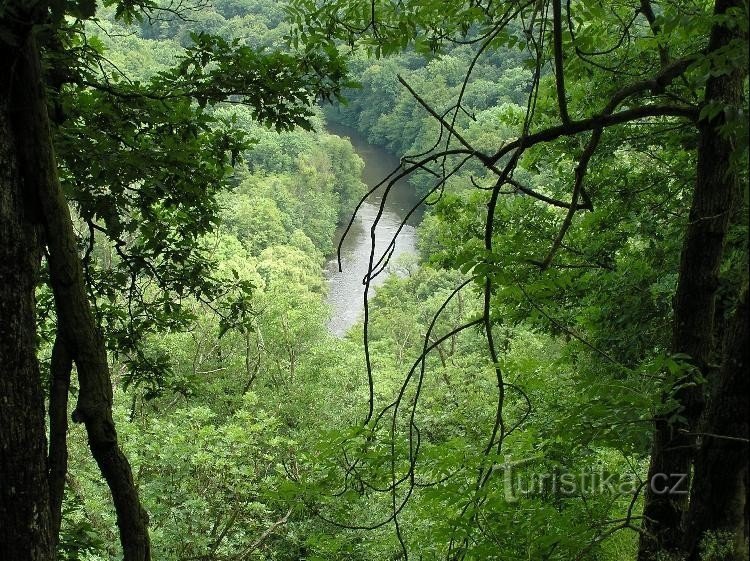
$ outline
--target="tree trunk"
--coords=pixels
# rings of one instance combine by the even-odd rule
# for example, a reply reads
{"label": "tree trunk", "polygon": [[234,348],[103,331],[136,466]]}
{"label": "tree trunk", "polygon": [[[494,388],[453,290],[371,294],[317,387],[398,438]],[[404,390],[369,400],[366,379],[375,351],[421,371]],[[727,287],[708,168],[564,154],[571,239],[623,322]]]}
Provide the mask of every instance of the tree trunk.
{"label": "tree trunk", "polygon": [[701,542],[705,539],[722,548],[725,553],[715,558],[730,561],[748,559],[748,540],[746,524],[748,461],[748,421],[750,378],[748,374],[750,346],[748,342],[748,294],[746,285],[726,336],[723,365],[707,412],[702,444],[696,457],[694,481],[686,526],[686,549],[689,561],[699,561]]}
{"label": "tree trunk", "polygon": [[51,139],[45,87],[41,78],[39,52],[34,36],[30,33],[20,48],[11,85],[14,93],[15,130],[24,132],[17,135],[21,164],[29,184],[35,186],[41,212],[48,254],[50,281],[55,301],[59,332],[64,338],[65,347],[76,365],[80,389],[73,420],[85,423],[90,449],[110,489],[113,498],[125,561],[146,561],[150,559],[150,548],[147,527],[147,516],[140,503],[129,463],[119,447],[112,414],[112,388],[104,341],[95,321],[87,296],[82,266],[68,205],[60,186]]}
{"label": "tree trunk", "polygon": [[61,525],[63,500],[68,460],[67,438],[68,422],[68,402],[72,365],[72,360],[61,335],[57,334],[52,352],[50,368],[49,416],[49,452],[48,479],[50,494],[51,532],[53,543],[57,544]]}
{"label": "tree trunk", "polygon": [[[733,139],[720,135],[718,128],[725,122],[722,115],[710,121],[704,119],[699,125],[697,176],[687,230],[682,249],[677,291],[675,298],[672,352],[689,356],[692,367],[708,378],[711,359],[715,349],[713,338],[716,294],[719,282],[718,277],[730,216],[739,194],[736,174],[730,171],[730,160],[733,150]],[[704,406],[703,385],[694,385],[677,391],[676,397],[684,409],[680,413],[686,420],[685,426],[671,426],[665,417],[657,417],[644,505],[644,529],[649,535],[641,535],[638,561],[653,561],[660,552],[675,554],[681,550],[684,538],[684,517],[688,504],[688,486],[695,449],[695,438],[689,434],[695,431]],[[706,103],[716,102],[735,108],[742,107],[742,87],[745,71],[737,70],[731,74],[708,79],[705,96]],[[717,24],[712,30],[708,50],[713,52],[735,39],[737,31]],[[741,6],[743,0],[717,0],[714,13],[723,15],[729,7]],[[677,492],[668,491],[676,487]]]}
{"label": "tree trunk", "polygon": [[18,561],[51,561],[53,557],[50,529],[50,514],[46,467],[46,443],[44,413],[44,397],[36,355],[35,308],[34,294],[41,255],[41,243],[33,201],[33,186],[22,179],[12,122],[13,101],[5,81],[14,71],[14,54],[11,49],[0,46],[0,74],[3,78],[0,90],[0,559]]}

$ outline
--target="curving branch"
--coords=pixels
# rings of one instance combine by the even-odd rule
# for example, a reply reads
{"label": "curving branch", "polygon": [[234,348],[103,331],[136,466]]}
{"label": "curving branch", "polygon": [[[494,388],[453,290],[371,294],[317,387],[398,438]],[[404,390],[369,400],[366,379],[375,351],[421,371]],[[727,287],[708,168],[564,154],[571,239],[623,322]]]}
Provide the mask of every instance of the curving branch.
{"label": "curving branch", "polygon": [[[676,105],[645,105],[610,114],[601,113],[593,117],[575,121],[571,121],[568,125],[558,125],[527,135],[524,139],[523,145],[525,149],[540,143],[552,141],[565,136],[573,136],[583,132],[591,131],[597,128],[604,128],[639,120],[650,117],[677,117],[697,121],[699,110],[696,106]],[[520,138],[505,145],[489,158],[489,163],[495,164],[504,156],[521,146]]]}
{"label": "curving branch", "polygon": [[[404,559],[407,553],[398,519],[415,489],[427,485],[416,481],[421,439],[416,410],[424,381],[427,355],[455,333],[472,326],[481,326],[497,387],[494,422],[483,450],[485,459],[500,451],[507,436],[521,427],[532,413],[532,403],[522,388],[506,381],[493,333],[496,318],[491,303],[495,288],[492,273],[482,277],[482,309],[479,317],[438,338],[431,334],[439,315],[457,292],[453,292],[433,318],[425,334],[421,353],[407,374],[395,399],[376,413],[374,409],[374,389],[369,343],[370,313],[368,295],[371,282],[387,265],[403,223],[380,256],[375,255],[374,232],[382,214],[384,201],[397,181],[421,169],[429,172],[438,179],[435,185],[420,201],[421,205],[470,159],[475,159],[496,176],[492,187],[474,187],[490,191],[485,219],[484,250],[489,256],[493,253],[494,218],[500,195],[520,193],[550,205],[567,210],[566,218],[543,264],[543,268],[550,267],[558,248],[565,247],[564,239],[576,211],[593,209],[593,203],[585,188],[584,181],[590,163],[598,148],[601,137],[606,128],[649,118],[674,117],[697,121],[698,109],[690,105],[642,102],[617,111],[621,104],[641,94],[662,95],[675,78],[683,74],[694,59],[688,58],[666,65],[650,79],[636,81],[614,93],[602,110],[587,118],[572,120],[569,115],[565,95],[562,52],[562,8],[560,0],[552,0],[552,35],[560,124],[531,133],[545,51],[544,44],[548,23],[546,3],[537,3],[530,22],[524,22],[530,50],[536,57],[536,65],[521,135],[489,155],[477,150],[456,126],[466,82],[457,103],[441,114],[419,95],[401,75],[398,79],[416,101],[440,126],[438,138],[429,151],[402,159],[402,164],[362,198],[347,228],[347,233],[362,203],[378,189],[383,189],[383,198],[371,230],[371,246],[368,272],[364,279],[364,343],[369,389],[369,407],[365,422],[367,432],[365,448],[369,448],[376,437],[376,430],[388,418],[390,442],[390,473],[387,482],[369,481],[362,470],[364,458],[352,459],[344,449],[344,491],[352,487],[361,492],[373,491],[390,494],[390,514],[369,525],[345,524],[320,516],[336,526],[354,529],[374,529],[393,522]],[[526,150],[538,144],[584,133],[592,133],[579,158],[570,202],[559,200],[527,187],[512,177],[518,163]],[[482,490],[493,474],[484,461],[478,469],[474,491],[460,512],[460,517],[476,520],[483,501]],[[507,392],[517,393],[525,405],[511,426],[504,418]],[[461,559],[471,536],[458,533],[457,526],[449,547],[449,558]],[[408,464],[398,470],[396,440],[401,435],[408,439]],[[407,391],[414,388],[407,411],[408,420],[400,421],[399,416]],[[449,174],[445,166],[446,158],[453,155],[465,156]],[[627,35],[631,21],[626,23],[622,41]],[[606,352],[593,348],[599,353],[616,363]],[[489,32],[483,50],[495,35]],[[453,138],[461,148],[449,148]]]}
{"label": "curving branch", "polygon": [[[587,171],[588,164],[598,145],[602,134],[602,129],[599,128],[594,130],[592,135],[583,153],[575,170],[575,180],[571,202],[561,227],[547,255],[541,263],[540,268],[545,271],[549,267],[567,232],[571,225],[574,216],[579,207],[578,200],[585,193],[583,189],[583,180]],[[589,199],[589,207],[592,206]]]}
{"label": "curving branch", "polygon": [[467,141],[463,137],[455,128],[454,124],[449,123],[441,116],[420,96],[415,91],[404,79],[401,75],[397,75],[398,80],[409,92],[420,105],[433,117],[440,122],[441,126],[448,130],[451,136],[455,137],[465,148],[483,160],[487,158],[477,150]]}
{"label": "curving branch", "polygon": [[[658,38],[659,34],[661,33],[661,29],[656,20],[656,16],[652,6],[650,0],[640,0],[639,12],[646,18],[654,36]],[[663,67],[669,64],[670,58],[668,48],[663,44],[660,41],[658,45],[660,61]]]}
{"label": "curving branch", "polygon": [[17,83],[24,96],[18,100],[18,127],[25,133],[19,147],[23,169],[31,185],[35,187],[47,246],[50,277],[57,315],[59,333],[64,334],[65,346],[77,368],[80,391],[73,420],[85,423],[90,450],[108,484],[113,498],[125,561],[148,561],[150,557],[150,544],[147,526],[148,517],[140,502],[129,462],[119,446],[112,411],[112,386],[104,341],[96,323],[86,291],[83,270],[69,208],[58,178],[57,165],[51,141],[46,96],[40,74],[39,50],[32,34],[17,64]]}
{"label": "curving branch", "polygon": [[[520,192],[538,200],[557,207],[569,209],[573,206],[571,204],[545,195],[534,190],[522,184],[513,178],[508,178],[506,182]],[[584,202],[577,208],[585,208],[589,210],[594,210],[590,200]]]}

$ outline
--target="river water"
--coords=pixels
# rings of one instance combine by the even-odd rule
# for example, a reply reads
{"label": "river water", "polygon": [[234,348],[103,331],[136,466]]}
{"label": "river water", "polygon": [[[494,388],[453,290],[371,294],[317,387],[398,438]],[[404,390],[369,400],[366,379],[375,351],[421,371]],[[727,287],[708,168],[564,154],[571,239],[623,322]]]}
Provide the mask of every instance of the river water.
{"label": "river water", "polygon": [[[326,275],[328,283],[328,300],[331,310],[331,318],[328,325],[330,333],[340,337],[363,316],[363,279],[368,269],[371,246],[370,230],[382,200],[382,187],[361,206],[355,220],[342,245],[341,258],[342,272],[338,271],[336,255],[331,256],[326,265]],[[330,121],[326,127],[330,133],[349,139],[357,153],[364,160],[362,179],[369,189],[377,184],[399,165],[399,159],[382,148],[372,145],[356,130]],[[384,210],[375,232],[375,263],[387,247],[406,214],[418,200],[414,192],[414,188],[405,181],[400,181],[393,186],[388,195]],[[391,263],[397,262],[400,255],[416,253],[416,226],[421,217],[421,211],[413,215],[398,236]],[[370,293],[385,281],[387,272],[374,278],[371,284]],[[345,228],[341,227],[336,232],[335,243],[338,244]]]}

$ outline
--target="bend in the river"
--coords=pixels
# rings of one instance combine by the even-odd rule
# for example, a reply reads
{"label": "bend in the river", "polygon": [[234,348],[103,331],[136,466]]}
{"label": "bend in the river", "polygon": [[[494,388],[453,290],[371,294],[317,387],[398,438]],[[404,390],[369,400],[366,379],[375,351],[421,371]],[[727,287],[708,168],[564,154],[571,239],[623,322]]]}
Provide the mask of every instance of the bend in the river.
{"label": "bend in the river", "polygon": [[[362,317],[364,303],[364,289],[363,280],[368,270],[371,248],[370,229],[377,215],[382,199],[382,189],[378,189],[361,207],[354,222],[342,245],[342,272],[338,271],[336,255],[331,256],[327,264],[328,300],[331,310],[331,317],[328,326],[331,333],[340,337]],[[380,182],[399,165],[399,159],[382,148],[371,144],[357,131],[350,127],[331,122],[327,126],[328,131],[339,136],[349,138],[356,152],[364,161],[362,180],[370,189]],[[389,192],[381,218],[375,231],[375,263],[387,247],[406,214],[418,200],[411,185],[403,180],[396,183]],[[416,226],[420,217],[416,214],[404,227],[398,236],[391,262],[393,263],[402,255],[416,252]],[[374,278],[371,284],[371,290],[383,283],[387,275],[383,274]],[[345,227],[340,227],[336,234],[335,244],[339,243]]]}

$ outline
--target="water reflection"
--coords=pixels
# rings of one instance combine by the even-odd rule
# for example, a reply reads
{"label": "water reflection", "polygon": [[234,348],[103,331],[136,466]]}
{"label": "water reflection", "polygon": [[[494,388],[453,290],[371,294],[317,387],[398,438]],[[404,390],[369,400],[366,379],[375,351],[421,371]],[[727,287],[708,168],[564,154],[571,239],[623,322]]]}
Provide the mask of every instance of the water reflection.
{"label": "water reflection", "polygon": [[[371,245],[371,227],[377,215],[382,198],[380,188],[361,208],[342,246],[342,272],[338,271],[336,257],[332,256],[327,265],[327,274],[329,289],[328,300],[332,313],[328,328],[333,335],[341,336],[361,318],[363,310],[363,279],[368,269]],[[387,247],[409,209],[416,203],[413,188],[404,180],[394,185],[387,198],[384,210],[375,232],[375,263]],[[369,187],[374,186],[391,172],[398,164],[398,158],[378,147],[371,145],[353,129],[332,123],[327,127],[331,133],[349,138],[357,152],[364,161],[363,180]],[[390,263],[397,262],[401,255],[416,253],[416,224],[421,216],[415,214],[399,234]],[[371,290],[385,282],[386,273],[375,278],[371,284]],[[343,227],[336,235],[337,244],[342,233]]]}

